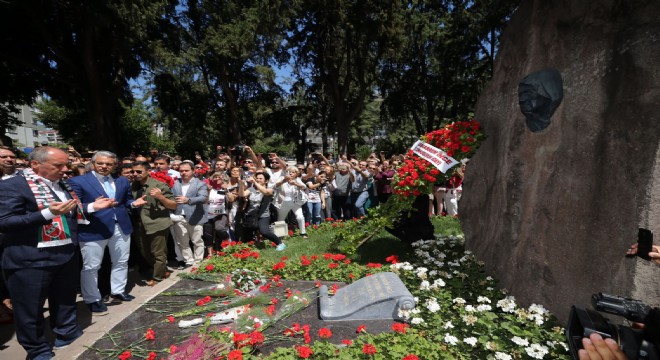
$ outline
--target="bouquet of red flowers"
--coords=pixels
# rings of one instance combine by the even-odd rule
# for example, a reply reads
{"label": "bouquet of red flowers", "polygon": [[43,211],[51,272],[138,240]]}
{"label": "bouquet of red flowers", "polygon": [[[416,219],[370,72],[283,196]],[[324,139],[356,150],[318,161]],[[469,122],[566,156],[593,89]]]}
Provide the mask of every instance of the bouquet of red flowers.
{"label": "bouquet of red flowers", "polygon": [[153,178],[157,180],[165,183],[171,188],[172,188],[174,184],[174,180],[166,173],[168,172],[151,172],[150,175]]}
{"label": "bouquet of red flowers", "polygon": [[[444,183],[460,169],[460,165],[454,166],[444,174],[428,161],[420,157],[411,150],[409,150],[406,157],[393,178],[393,193],[405,197],[432,193],[433,185]],[[454,122],[439,129],[426,134],[421,137],[422,141],[442,150],[459,162],[473,156],[486,136],[481,129],[481,125],[475,120]]]}

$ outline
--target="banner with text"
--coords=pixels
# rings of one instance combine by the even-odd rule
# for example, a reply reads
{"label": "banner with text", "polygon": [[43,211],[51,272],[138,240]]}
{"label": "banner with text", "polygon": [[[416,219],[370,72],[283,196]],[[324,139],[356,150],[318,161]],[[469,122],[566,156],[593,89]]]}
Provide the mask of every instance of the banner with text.
{"label": "banner with text", "polygon": [[420,140],[419,140],[411,147],[412,151],[424,159],[430,162],[443,173],[444,173],[452,167],[458,163],[458,161],[448,155],[444,151],[433,146]]}

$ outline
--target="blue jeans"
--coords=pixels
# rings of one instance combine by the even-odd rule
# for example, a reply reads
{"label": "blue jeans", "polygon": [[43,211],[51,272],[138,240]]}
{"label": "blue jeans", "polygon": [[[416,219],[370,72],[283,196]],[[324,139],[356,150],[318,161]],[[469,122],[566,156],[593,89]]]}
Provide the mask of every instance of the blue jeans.
{"label": "blue jeans", "polygon": [[321,214],[321,207],[322,203],[320,202],[316,203],[307,201],[307,207],[309,211],[311,218],[311,223],[314,224],[318,225],[320,224],[322,219]]}
{"label": "blue jeans", "polygon": [[366,212],[364,206],[369,197],[369,195],[368,191],[361,191],[363,192],[355,193],[351,193],[351,198],[354,208],[356,208],[357,212],[356,217],[359,218],[366,215]]}

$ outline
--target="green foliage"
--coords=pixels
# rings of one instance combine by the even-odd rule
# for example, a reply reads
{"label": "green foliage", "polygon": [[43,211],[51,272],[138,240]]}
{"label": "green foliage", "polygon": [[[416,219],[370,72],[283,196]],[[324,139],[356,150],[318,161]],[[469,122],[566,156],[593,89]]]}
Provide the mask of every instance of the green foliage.
{"label": "green foliage", "polygon": [[367,241],[375,236],[387,227],[392,225],[401,215],[402,212],[411,211],[413,197],[404,197],[400,198],[396,197],[391,199],[387,202],[369,210],[368,217],[346,222],[340,222],[339,229],[334,238],[332,244],[332,249],[339,252],[350,255],[355,254],[358,248]]}
{"label": "green foliage", "polygon": [[[148,54],[149,30],[160,17],[165,0],[157,1],[136,0],[128,2],[60,2],[22,1],[0,2],[0,32],[13,35],[5,39],[0,56],[0,63],[11,69],[8,83],[0,82],[2,86],[11,86],[18,79],[31,79],[22,83],[15,93],[22,94],[31,93],[33,99],[37,93],[44,93],[59,105],[67,109],[71,116],[61,117],[58,129],[68,134],[66,138],[85,141],[74,145],[91,145],[95,148],[117,150],[119,146],[118,124],[123,112],[120,101],[130,104],[133,100],[127,82],[137,77],[142,70],[140,62]],[[78,135],[71,131],[77,127]],[[0,102],[6,100],[0,96]]]}

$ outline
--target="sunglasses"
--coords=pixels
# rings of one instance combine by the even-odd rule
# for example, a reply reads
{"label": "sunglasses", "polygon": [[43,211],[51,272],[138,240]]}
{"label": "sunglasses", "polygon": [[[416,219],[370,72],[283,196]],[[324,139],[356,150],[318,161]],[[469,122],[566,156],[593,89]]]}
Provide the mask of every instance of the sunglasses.
{"label": "sunglasses", "polygon": [[137,174],[141,174],[144,172],[141,170],[131,170],[131,173]]}

